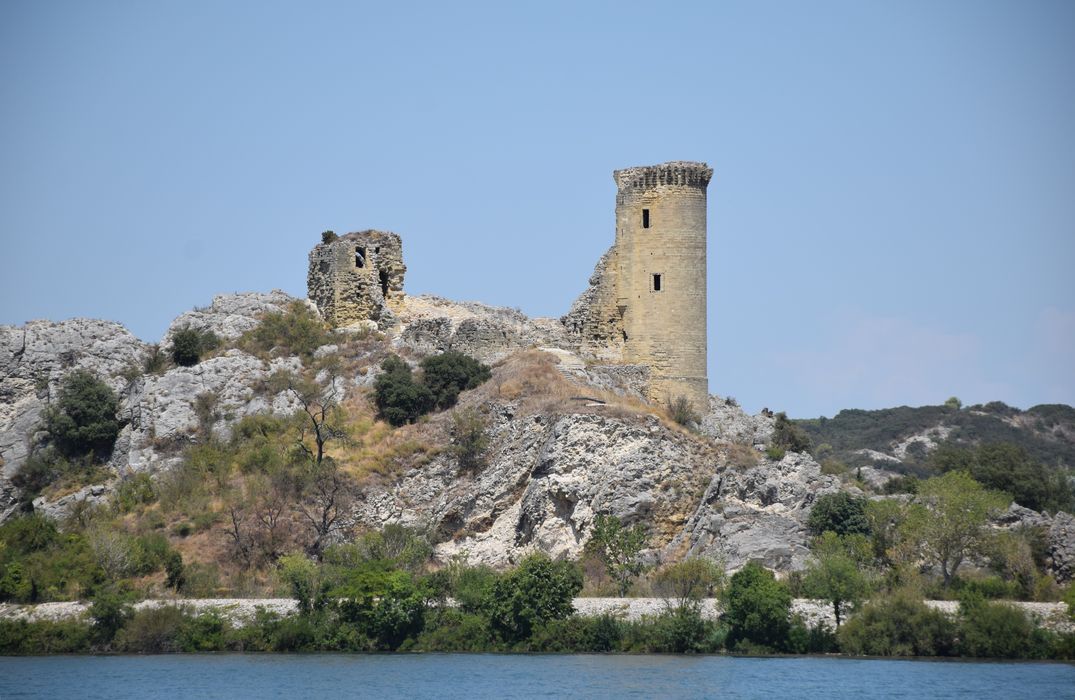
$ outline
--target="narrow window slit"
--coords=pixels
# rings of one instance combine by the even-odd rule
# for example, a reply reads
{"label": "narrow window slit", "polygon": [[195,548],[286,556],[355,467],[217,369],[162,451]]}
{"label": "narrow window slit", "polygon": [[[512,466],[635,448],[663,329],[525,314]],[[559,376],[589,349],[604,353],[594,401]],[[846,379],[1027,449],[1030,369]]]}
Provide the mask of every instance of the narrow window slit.
{"label": "narrow window slit", "polygon": [[366,249],[363,247],[357,247],[355,253],[355,262],[356,268],[364,268],[366,261]]}
{"label": "narrow window slit", "polygon": [[646,229],[650,227],[650,209],[642,209],[642,227]]}
{"label": "narrow window slit", "polygon": [[661,291],[662,287],[662,274],[653,274],[653,291]]}

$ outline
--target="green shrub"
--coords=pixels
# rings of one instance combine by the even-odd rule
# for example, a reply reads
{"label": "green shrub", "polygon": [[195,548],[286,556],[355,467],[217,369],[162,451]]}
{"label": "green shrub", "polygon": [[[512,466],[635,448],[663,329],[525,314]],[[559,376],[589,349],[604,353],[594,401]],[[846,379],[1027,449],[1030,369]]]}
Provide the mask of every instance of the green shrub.
{"label": "green shrub", "polygon": [[328,244],[334,242],[338,240],[338,236],[333,230],[327,230],[321,233],[321,239],[323,244]]}
{"label": "green shrub", "polygon": [[108,644],[133,616],[133,610],[127,597],[119,592],[115,587],[108,587],[99,591],[90,605],[89,614],[93,622],[93,632],[96,639],[101,643]]}
{"label": "green shrub", "polygon": [[787,418],[786,413],[780,412],[775,416],[774,432],[772,441],[773,445],[794,452],[805,452],[810,449],[811,442],[809,437],[803,429]]}
{"label": "green shrub", "polygon": [[888,495],[899,494],[918,494],[919,480],[915,475],[901,475],[888,480],[884,485],[881,492]]}
{"label": "green shrub", "polygon": [[574,613],[572,600],[582,588],[582,574],[575,563],[563,561],[554,562],[543,554],[534,554],[527,557],[514,569],[498,578],[493,585],[490,598],[489,611],[492,627],[505,641],[516,642],[528,638],[535,627],[549,621],[568,617]]}
{"label": "green shrub", "polygon": [[139,506],[154,503],[157,498],[152,478],[147,473],[137,473],[122,480],[116,490],[113,502],[117,510],[122,513],[130,512]]}
{"label": "green shrub", "polygon": [[446,609],[431,617],[416,641],[415,649],[430,652],[485,652],[498,650],[498,644],[486,616],[460,610]]}
{"label": "green shrub", "polygon": [[1035,510],[1070,510],[1075,504],[1075,493],[1066,473],[1062,470],[1048,467],[1031,457],[1025,449],[1015,444],[1002,442],[982,445],[975,448],[967,448],[949,444],[940,446],[930,455],[929,464],[935,470],[942,473],[954,471],[967,471],[977,481],[986,487],[1007,493],[1020,505]]}
{"label": "green shrub", "polygon": [[64,457],[79,458],[91,453],[96,459],[106,459],[110,454],[122,425],[116,416],[119,406],[117,397],[110,387],[91,373],[84,370],[76,370],[67,375],[62,382],[59,398],[55,405],[44,413],[44,426],[52,443]]}
{"label": "green shrub", "polygon": [[454,440],[452,447],[452,452],[456,458],[460,470],[468,472],[480,471],[486,465],[486,454],[489,444],[489,439],[486,422],[476,409],[457,410],[453,417],[453,423],[452,432]]}
{"label": "green shrub", "polygon": [[170,588],[177,592],[181,591],[184,587],[186,582],[185,567],[181,553],[173,549],[169,551],[164,561],[164,565],[166,576],[166,585]]}
{"label": "green shrub", "polygon": [[728,644],[734,646],[761,647],[772,650],[781,650],[787,646],[790,623],[791,594],[786,584],[776,580],[774,574],[756,562],[751,562],[732,576],[725,598],[725,611],[722,619],[730,626]]}
{"label": "green shrub", "polygon": [[573,616],[567,618],[551,620],[536,627],[526,645],[527,651],[538,652],[581,653],[601,653],[619,651],[623,635],[623,623],[609,614],[591,617]]}
{"label": "green shrub", "polygon": [[769,459],[776,461],[780,461],[785,457],[787,450],[781,446],[771,445],[766,448],[766,454]]}
{"label": "green shrub", "polygon": [[871,529],[866,514],[866,500],[841,491],[820,496],[814,504],[807,521],[808,530],[814,535],[820,535],[825,532],[830,531],[842,536],[854,534],[871,535]]}
{"label": "green shrub", "polygon": [[797,615],[793,617],[789,630],[787,650],[791,653],[800,654],[824,654],[833,653],[838,650],[837,635],[826,625],[808,626],[801,616]]}
{"label": "green shrub", "polygon": [[240,346],[254,353],[267,353],[279,348],[283,353],[300,355],[308,359],[316,349],[331,342],[332,336],[325,325],[310,308],[300,301],[293,301],[284,312],[271,312],[264,315],[257,326],[243,335],[239,342]]}
{"label": "green shrub", "polygon": [[892,596],[874,600],[864,606],[860,612],[841,627],[838,636],[841,650],[845,653],[856,655],[895,656],[950,656],[955,652],[956,624],[942,612],[929,608],[915,595],[908,593],[899,593]]}
{"label": "green shrub", "polygon": [[997,658],[1046,658],[1050,657],[1049,640],[1028,618],[1024,612],[1009,604],[986,602],[981,596],[970,594],[963,597],[960,604],[958,653],[963,656]]}
{"label": "green shrub", "polygon": [[422,382],[431,392],[435,406],[439,409],[447,409],[454,405],[460,392],[476,388],[492,376],[489,367],[462,353],[449,351],[439,355],[431,356],[422,360],[421,365],[423,372]]}
{"label": "green shrub", "polygon": [[393,425],[398,426],[413,422],[434,408],[436,401],[432,392],[423,384],[416,381],[409,366],[397,357],[391,356],[382,363],[384,373],[378,376],[375,383],[375,403],[380,417]]}
{"label": "green shrub", "polygon": [[147,608],[137,611],[117,634],[113,646],[116,650],[129,653],[155,654],[175,652],[181,650],[180,639],[184,626],[189,622],[190,617],[182,608],[170,605],[165,605],[159,607]]}
{"label": "green shrub", "polygon": [[27,655],[85,653],[91,650],[92,643],[90,626],[81,621],[67,620],[39,620],[31,622],[24,619],[0,619],[0,655]]}
{"label": "green shrub", "polygon": [[173,362],[178,366],[187,367],[197,365],[205,354],[216,348],[220,345],[220,340],[212,331],[208,330],[195,329],[188,326],[184,326],[172,333],[172,347],[171,354]]}

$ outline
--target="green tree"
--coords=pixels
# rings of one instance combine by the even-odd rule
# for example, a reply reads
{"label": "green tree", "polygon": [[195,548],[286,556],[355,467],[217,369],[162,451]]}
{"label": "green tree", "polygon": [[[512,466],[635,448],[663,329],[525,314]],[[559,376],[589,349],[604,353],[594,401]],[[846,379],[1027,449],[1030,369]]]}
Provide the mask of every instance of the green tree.
{"label": "green tree", "polygon": [[945,407],[957,410],[961,409],[962,405],[961,401],[958,397],[952,396],[947,399],[944,403]]}
{"label": "green tree", "polygon": [[819,496],[812,509],[807,521],[808,528],[813,535],[820,535],[825,532],[830,531],[842,536],[853,534],[870,535],[870,524],[866,514],[866,499],[853,496],[843,491]]}
{"label": "green tree", "polygon": [[67,375],[62,382],[59,398],[55,406],[45,411],[45,427],[52,442],[65,457],[75,458],[91,454],[100,460],[110,454],[121,427],[121,422],[117,419],[118,399],[109,386],[86,370],[76,370]]}
{"label": "green tree", "polygon": [[841,537],[831,531],[826,531],[814,542],[812,556],[807,565],[804,580],[804,587],[810,596],[826,600],[832,605],[838,630],[844,613],[858,605],[869,594],[871,586],[867,572],[871,558],[871,543],[864,535],[856,534]]}
{"label": "green tree", "polygon": [[423,383],[432,394],[435,406],[440,409],[447,409],[454,405],[460,392],[473,389],[488,380],[492,376],[489,367],[462,353],[449,351],[439,355],[431,356],[422,360],[421,365],[423,372]]}
{"label": "green tree", "polygon": [[492,586],[489,614],[493,629],[506,641],[515,642],[528,638],[535,627],[549,621],[568,617],[574,613],[573,599],[582,588],[582,573],[573,562],[553,561],[543,554],[533,554],[526,557],[516,568],[500,577]]}
{"label": "green tree", "polygon": [[640,556],[647,539],[647,533],[644,525],[638,524],[630,528],[624,527],[618,517],[600,514],[595,517],[592,535],[585,548],[604,562],[607,573],[616,583],[620,597],[625,596],[635,578],[645,570],[645,565]]}
{"label": "green tree", "polygon": [[726,594],[723,619],[730,627],[729,644],[734,645],[746,642],[746,646],[754,645],[776,650],[783,648],[787,643],[790,621],[791,594],[786,584],[775,579],[774,574],[756,562],[751,562],[732,576]]}
{"label": "green tree", "polygon": [[956,471],[926,480],[920,485],[917,503],[911,508],[904,526],[907,537],[918,544],[920,552],[941,570],[944,587],[948,587],[963,561],[968,555],[980,551],[988,537],[987,523],[990,517],[1005,509],[1010,501],[1004,494],[986,490],[966,472]]}

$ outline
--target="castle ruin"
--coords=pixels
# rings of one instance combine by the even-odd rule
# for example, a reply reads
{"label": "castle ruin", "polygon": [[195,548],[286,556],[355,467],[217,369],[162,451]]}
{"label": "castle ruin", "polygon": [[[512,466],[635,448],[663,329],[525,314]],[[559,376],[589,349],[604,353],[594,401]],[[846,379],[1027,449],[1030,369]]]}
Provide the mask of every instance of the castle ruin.
{"label": "castle ruin", "polygon": [[[558,346],[607,363],[636,366],[649,377],[647,395],[654,402],[666,404],[684,396],[700,414],[708,408],[707,356],[706,203],[712,169],[703,163],[676,161],[658,165],[629,168],[613,172],[617,185],[615,242],[598,263],[586,289],[556,326],[555,332],[541,325],[542,345]],[[374,324],[386,331],[398,322],[395,312],[404,308],[402,243],[395,233],[367,230],[329,239],[315,247],[309,255],[308,294],[329,324],[337,328]],[[510,345],[507,332],[502,329],[494,333]]]}
{"label": "castle ruin", "polygon": [[401,237],[395,233],[373,230],[367,230],[333,238],[329,236],[310,252],[307,284],[309,297],[317,306],[326,322],[336,328],[361,325],[372,321],[383,331],[394,324],[395,318],[391,308],[403,299],[403,283],[406,267],[403,262]]}
{"label": "castle ruin", "polygon": [[658,165],[630,168],[613,172],[617,186],[615,243],[597,264],[588,289],[576,300],[568,314],[561,319],[568,332],[577,339],[582,352],[605,360],[647,366],[650,372],[649,398],[665,404],[683,395],[697,411],[704,412],[708,404],[707,356],[706,223],[707,188],[713,170],[704,163],[675,161]]}

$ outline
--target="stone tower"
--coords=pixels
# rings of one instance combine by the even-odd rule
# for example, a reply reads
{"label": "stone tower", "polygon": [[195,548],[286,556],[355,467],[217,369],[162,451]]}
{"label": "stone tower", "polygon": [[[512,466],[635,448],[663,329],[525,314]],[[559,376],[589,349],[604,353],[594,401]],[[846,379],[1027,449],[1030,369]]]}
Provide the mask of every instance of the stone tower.
{"label": "stone tower", "polygon": [[707,187],[713,172],[705,163],[677,162],[618,170],[613,174],[617,185],[615,243],[598,264],[588,288],[562,320],[568,331],[578,335],[582,350],[600,358],[649,367],[649,398],[664,404],[684,395],[699,413],[708,410],[707,354],[706,225]]}
{"label": "stone tower", "polygon": [[384,331],[396,321],[391,308],[403,298],[403,280],[406,269],[402,257],[402,244],[399,235],[390,232],[367,230],[347,234],[315,246],[310,252],[308,274],[308,296],[317,306],[327,323],[336,328],[359,325],[371,321]]}

